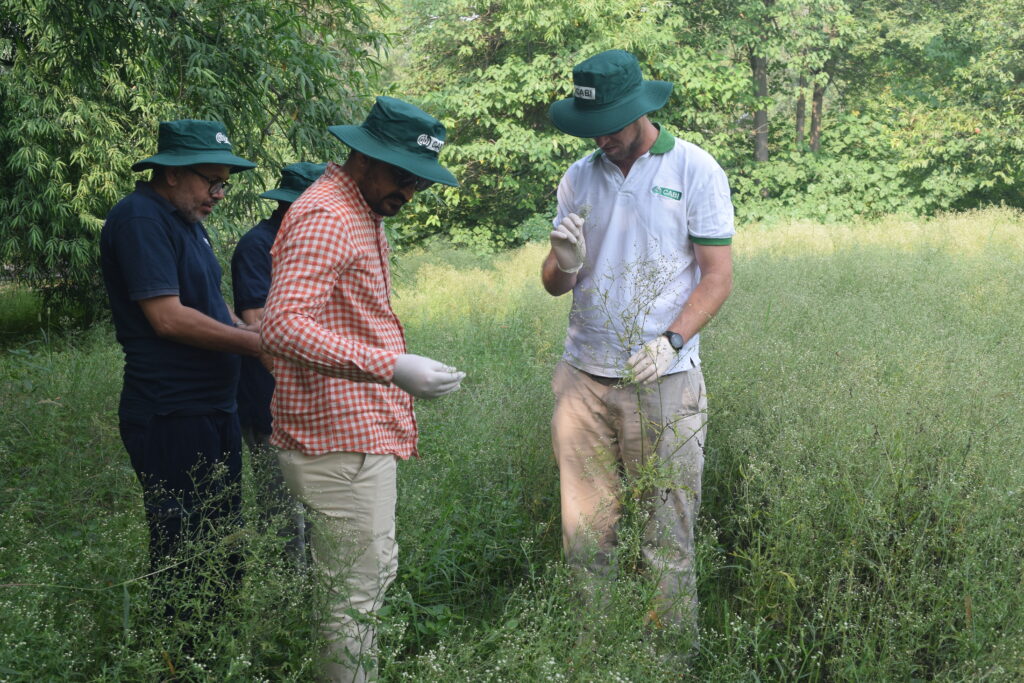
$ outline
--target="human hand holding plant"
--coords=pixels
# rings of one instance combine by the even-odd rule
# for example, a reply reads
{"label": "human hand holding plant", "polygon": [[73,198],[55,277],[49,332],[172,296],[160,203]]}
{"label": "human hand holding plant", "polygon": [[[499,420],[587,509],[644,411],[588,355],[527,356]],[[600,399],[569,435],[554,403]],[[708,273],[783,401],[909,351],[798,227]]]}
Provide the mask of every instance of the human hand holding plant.
{"label": "human hand holding plant", "polygon": [[558,269],[566,273],[576,273],[582,268],[586,254],[586,246],[583,232],[584,218],[574,213],[570,213],[562,219],[560,223],[550,234],[551,247],[555,255]]}
{"label": "human hand holding plant", "polygon": [[657,338],[647,343],[627,360],[627,370],[637,384],[644,384],[653,382],[664,374],[676,359],[677,353],[665,336],[658,336]]}

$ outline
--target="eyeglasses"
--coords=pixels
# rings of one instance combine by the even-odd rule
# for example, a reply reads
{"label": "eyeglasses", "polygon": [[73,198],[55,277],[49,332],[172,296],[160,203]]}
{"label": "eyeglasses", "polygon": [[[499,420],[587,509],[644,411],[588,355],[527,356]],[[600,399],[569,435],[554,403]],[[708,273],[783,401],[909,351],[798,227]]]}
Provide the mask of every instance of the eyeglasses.
{"label": "eyeglasses", "polygon": [[416,175],[391,164],[388,164],[391,172],[393,181],[400,187],[414,186],[415,191],[422,191],[432,186],[435,182]]}
{"label": "eyeglasses", "polygon": [[211,197],[217,194],[227,195],[228,192],[231,186],[230,182],[226,180],[215,180],[207,177],[193,168],[186,166],[184,168],[204,180],[209,184],[209,193]]}

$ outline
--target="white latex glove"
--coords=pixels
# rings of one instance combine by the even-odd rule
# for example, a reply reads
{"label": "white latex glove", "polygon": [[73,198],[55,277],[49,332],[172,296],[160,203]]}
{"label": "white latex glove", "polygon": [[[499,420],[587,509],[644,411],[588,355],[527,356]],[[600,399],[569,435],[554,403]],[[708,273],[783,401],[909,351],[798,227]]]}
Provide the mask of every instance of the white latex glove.
{"label": "white latex glove", "polygon": [[403,354],[398,357],[393,374],[393,384],[414,397],[423,398],[435,398],[452,392],[460,388],[460,382],[465,377],[465,373],[426,357],[413,354]]}
{"label": "white latex glove", "polygon": [[627,370],[632,373],[634,380],[639,384],[645,384],[654,381],[663,375],[674,362],[678,354],[665,336],[660,336],[646,344],[636,353],[627,360]]}
{"label": "white latex glove", "polygon": [[570,213],[562,219],[560,223],[550,234],[551,247],[555,255],[558,269],[567,273],[577,273],[582,267],[586,254],[586,247],[583,232],[584,219],[574,213]]}

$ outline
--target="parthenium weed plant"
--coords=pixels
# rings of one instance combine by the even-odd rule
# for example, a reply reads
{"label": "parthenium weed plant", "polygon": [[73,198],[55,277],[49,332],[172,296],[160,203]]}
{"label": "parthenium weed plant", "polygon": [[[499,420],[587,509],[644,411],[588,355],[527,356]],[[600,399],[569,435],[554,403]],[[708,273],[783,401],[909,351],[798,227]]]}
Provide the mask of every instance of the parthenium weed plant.
{"label": "parthenium weed plant", "polygon": [[[538,284],[542,244],[492,258],[459,256],[453,267],[443,249],[407,257],[396,279],[396,308],[407,328],[410,349],[468,371],[461,392],[417,407],[423,458],[399,466],[399,575],[381,615],[383,681],[675,681],[851,681],[880,680],[1007,681],[1024,678],[1024,481],[1020,346],[1024,328],[1018,285],[1024,280],[1024,218],[1012,211],[994,210],[918,222],[896,219],[844,227],[797,223],[766,228],[743,226],[735,241],[736,269],[734,294],[702,336],[710,409],[698,547],[701,649],[682,670],[664,662],[643,628],[651,585],[644,575],[610,582],[600,609],[580,601],[573,579],[560,560],[557,472],[550,450],[551,372],[560,354],[568,299],[551,299]],[[101,325],[84,335],[8,348],[0,357],[0,680],[166,680],[170,663],[192,680],[310,680],[315,661],[322,583],[285,568],[273,527],[258,520],[259,492],[247,481],[246,579],[227,620],[208,635],[204,661],[174,660],[144,589],[146,529],[137,485],[117,435],[116,406],[121,360],[110,329]]]}

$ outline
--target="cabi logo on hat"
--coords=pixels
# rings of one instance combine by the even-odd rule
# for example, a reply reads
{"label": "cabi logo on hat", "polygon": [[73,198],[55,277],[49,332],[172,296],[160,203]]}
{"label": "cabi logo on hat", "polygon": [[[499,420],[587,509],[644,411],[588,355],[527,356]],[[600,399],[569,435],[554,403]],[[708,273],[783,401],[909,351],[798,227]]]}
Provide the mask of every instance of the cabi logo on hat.
{"label": "cabi logo on hat", "polygon": [[414,105],[392,97],[379,96],[365,121],[360,125],[332,125],[327,129],[345,144],[369,157],[394,165],[420,177],[435,182],[457,187],[459,183],[453,174],[438,163],[438,156],[445,143],[446,131],[443,124]]}
{"label": "cabi logo on hat", "polygon": [[576,137],[594,137],[614,133],[646,114],[665,106],[674,84],[665,81],[643,80],[638,61],[631,53],[621,50],[610,50],[598,54],[578,64],[573,70],[573,96],[553,103],[548,110],[553,124],[560,130]]}
{"label": "cabi logo on hat", "polygon": [[327,164],[318,164],[307,162],[297,162],[283,167],[279,187],[265,192],[259,195],[262,198],[271,199],[289,203],[293,202],[314,182],[323,174]]}
{"label": "cabi logo on hat", "polygon": [[223,124],[216,121],[192,120],[191,119],[160,122],[158,136],[158,153],[136,163],[131,167],[134,172],[158,166],[169,166],[176,167],[203,164],[220,164],[229,166],[232,173],[256,168],[256,164],[231,153],[231,144]]}

